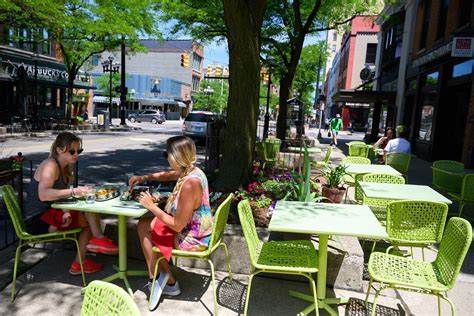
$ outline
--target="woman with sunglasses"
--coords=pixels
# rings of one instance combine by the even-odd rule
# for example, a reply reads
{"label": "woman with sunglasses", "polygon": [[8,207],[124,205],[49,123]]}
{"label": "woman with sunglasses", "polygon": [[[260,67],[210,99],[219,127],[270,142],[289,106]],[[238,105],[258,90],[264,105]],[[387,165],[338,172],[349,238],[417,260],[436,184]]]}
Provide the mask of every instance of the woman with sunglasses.
{"label": "woman with sunglasses", "polygon": [[[57,137],[51,147],[49,157],[42,162],[37,169],[34,176],[33,182],[35,198],[40,201],[44,211],[41,217],[42,224],[40,224],[37,233],[43,233],[67,230],[78,227],[82,227],[79,237],[80,254],[82,259],[84,271],[86,273],[93,273],[102,269],[102,264],[94,262],[86,257],[86,251],[114,254],[118,253],[118,247],[109,239],[104,236],[101,230],[98,213],[96,213],[62,210],[51,208],[51,204],[56,200],[65,199],[73,197],[83,197],[87,192],[87,188],[80,186],[75,188],[72,186],[73,178],[73,166],[78,160],[79,154],[83,152],[82,145],[82,140],[74,134],[67,132],[62,132]],[[69,272],[73,275],[80,275],[81,271],[78,256],[71,265]]]}
{"label": "woman with sunglasses", "polygon": [[[159,172],[143,176],[132,176],[129,181],[130,186],[149,180],[164,181],[177,181],[177,182],[163,210],[157,206],[149,192],[142,192],[140,198],[140,203],[153,213],[154,217],[140,219],[138,226],[138,234],[148,267],[149,277],[148,287],[151,291],[155,265],[159,255],[152,251],[152,247],[159,244],[159,232],[163,225],[175,232],[174,237],[173,248],[188,251],[199,251],[207,249],[212,231],[213,219],[209,202],[208,184],[206,176],[202,170],[195,166],[196,158],[196,148],[194,143],[190,138],[183,136],[176,136],[168,139],[166,145],[166,151],[163,155],[170,165],[171,171]],[[171,296],[178,296],[181,292],[177,281],[171,273],[169,263],[165,260],[160,260],[160,273],[155,282],[154,290],[151,294],[151,309],[156,308],[162,293]]]}

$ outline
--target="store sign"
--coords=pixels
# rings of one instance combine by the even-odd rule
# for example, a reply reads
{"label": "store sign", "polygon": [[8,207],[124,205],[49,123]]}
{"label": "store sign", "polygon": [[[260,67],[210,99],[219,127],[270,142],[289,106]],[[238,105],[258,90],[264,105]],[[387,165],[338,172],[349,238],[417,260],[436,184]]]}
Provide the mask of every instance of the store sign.
{"label": "store sign", "polygon": [[451,54],[452,57],[473,57],[474,51],[474,38],[470,37],[453,37],[453,42]]}
{"label": "store sign", "polygon": [[[58,79],[67,80],[69,76],[67,72],[68,71],[64,71],[47,67],[43,67],[37,66],[37,75],[39,78]],[[28,76],[28,77],[33,78],[35,74],[35,66],[29,65],[25,65]]]}
{"label": "store sign", "polygon": [[423,56],[412,61],[412,65],[413,67],[417,67],[433,61],[441,57],[450,53],[451,53],[452,47],[453,42],[450,42],[434,50]]}

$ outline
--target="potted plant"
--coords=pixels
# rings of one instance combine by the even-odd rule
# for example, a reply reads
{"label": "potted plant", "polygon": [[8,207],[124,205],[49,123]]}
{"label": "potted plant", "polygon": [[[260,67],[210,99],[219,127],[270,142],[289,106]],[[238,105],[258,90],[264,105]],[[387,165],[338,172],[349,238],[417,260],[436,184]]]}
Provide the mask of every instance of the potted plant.
{"label": "potted plant", "polygon": [[20,172],[22,167],[23,157],[20,152],[19,155],[13,156],[8,157],[10,158],[6,158],[0,159],[0,182],[9,181],[15,178]]}
{"label": "potted plant", "polygon": [[322,196],[326,198],[333,203],[340,203],[344,196],[346,190],[343,186],[344,182],[344,177],[347,173],[346,170],[347,166],[343,165],[340,165],[336,167],[332,167],[328,166],[322,170],[321,177],[326,181],[322,186]]}

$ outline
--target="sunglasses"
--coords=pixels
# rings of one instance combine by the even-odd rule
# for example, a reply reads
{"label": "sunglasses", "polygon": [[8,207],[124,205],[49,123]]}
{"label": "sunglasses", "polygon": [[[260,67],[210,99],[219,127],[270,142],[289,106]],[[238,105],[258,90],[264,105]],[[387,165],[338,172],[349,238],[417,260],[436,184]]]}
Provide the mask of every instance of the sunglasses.
{"label": "sunglasses", "polygon": [[164,154],[162,154],[165,159],[168,159],[168,154],[165,150],[165,152],[162,153]]}
{"label": "sunglasses", "polygon": [[68,151],[70,155],[75,155],[76,153],[76,151],[78,155],[82,153],[84,149],[81,148],[77,150],[71,149]]}

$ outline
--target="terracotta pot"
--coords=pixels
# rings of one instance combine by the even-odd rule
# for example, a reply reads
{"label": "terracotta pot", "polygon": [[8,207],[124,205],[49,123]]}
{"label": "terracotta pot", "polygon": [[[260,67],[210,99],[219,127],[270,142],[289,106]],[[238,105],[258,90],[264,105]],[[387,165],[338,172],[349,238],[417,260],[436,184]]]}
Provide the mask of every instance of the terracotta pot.
{"label": "terracotta pot", "polygon": [[252,212],[256,226],[264,227],[268,227],[269,221],[270,219],[268,215],[268,208],[259,208],[255,207],[255,204],[251,202],[250,205],[251,203]]}
{"label": "terracotta pot", "polygon": [[330,203],[341,203],[342,200],[344,196],[346,189],[344,188],[330,188],[326,186],[322,186],[322,196],[327,198],[330,201],[325,201],[323,202]]}

